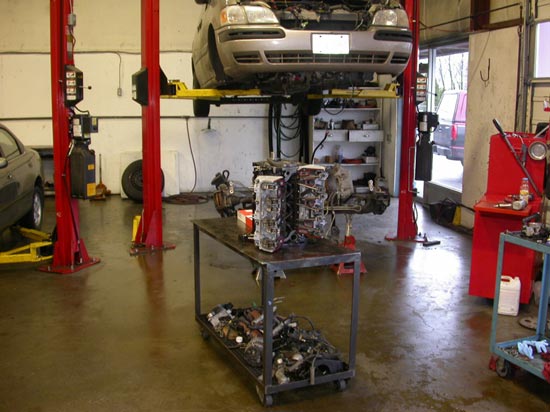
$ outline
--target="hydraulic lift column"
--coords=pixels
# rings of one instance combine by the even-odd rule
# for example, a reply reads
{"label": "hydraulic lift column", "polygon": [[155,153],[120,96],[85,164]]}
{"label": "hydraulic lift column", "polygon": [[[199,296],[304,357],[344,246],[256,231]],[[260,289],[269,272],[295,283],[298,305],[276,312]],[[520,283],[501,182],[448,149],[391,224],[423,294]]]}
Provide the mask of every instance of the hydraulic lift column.
{"label": "hydraulic lift column", "polygon": [[138,78],[140,72],[145,86],[140,91],[134,90],[135,95],[143,93],[143,99],[136,99],[142,106],[142,147],[143,161],[142,165],[143,187],[143,210],[140,224],[135,237],[132,254],[150,250],[172,248],[163,244],[162,219],[160,129],[160,93],[159,30],[160,26],[159,5],[159,0],[141,0],[141,44],[142,66],[140,71],[133,77]]}
{"label": "hydraulic lift column", "polygon": [[416,81],[418,58],[419,14],[419,6],[420,0],[405,0],[405,9],[410,17],[413,36],[412,51],[409,63],[403,74],[403,96],[404,100],[403,113],[403,123],[400,168],[399,203],[397,236],[395,240],[415,240],[417,233],[417,226],[413,214],[413,188],[415,149],[416,107],[415,103],[416,95]]}
{"label": "hydraulic lift column", "polygon": [[57,238],[54,245],[54,252],[52,265],[41,268],[41,270],[59,273],[72,273],[99,262],[99,259],[89,258],[83,239],[80,236],[79,213],[78,200],[70,196],[71,178],[68,156],[71,140],[69,124],[74,114],[72,106],[67,104],[66,79],[67,67],[74,65],[73,47],[74,41],[71,28],[74,24],[74,15],[71,9],[71,0],[50,0],[51,61],[52,99],[52,117],[54,160],[54,179]]}

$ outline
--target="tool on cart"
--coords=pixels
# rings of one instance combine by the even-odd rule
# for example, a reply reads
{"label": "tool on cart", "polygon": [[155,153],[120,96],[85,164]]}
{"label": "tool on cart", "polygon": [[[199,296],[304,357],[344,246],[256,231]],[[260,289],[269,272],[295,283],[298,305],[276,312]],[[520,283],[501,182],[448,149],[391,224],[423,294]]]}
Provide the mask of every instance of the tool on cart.
{"label": "tool on cart", "polygon": [[[496,273],[496,279],[490,340],[490,347],[493,354],[489,367],[497,372],[500,377],[511,378],[516,369],[522,369],[540,378],[550,382],[550,359],[548,353],[548,327],[547,329],[549,295],[550,267],[547,263],[550,256],[550,245],[542,243],[532,239],[525,238],[521,232],[509,232],[499,234],[499,249]],[[501,296],[501,279],[504,278],[503,271],[503,263],[505,256],[506,245],[511,245],[538,252],[543,254],[545,262],[542,273],[542,282],[541,295],[534,335],[521,337],[497,342],[499,313],[499,308]]]}
{"label": "tool on cart", "polygon": [[548,229],[541,221],[541,214],[538,212],[529,216],[528,216],[522,220],[522,227],[521,234],[526,237],[532,240],[544,242],[546,243],[550,234]]}
{"label": "tool on cart", "polygon": [[[493,119],[493,123],[501,136],[510,150],[513,156],[517,163],[520,167],[538,196],[542,196],[542,193],[533,179],[531,175],[527,169],[525,165],[526,155],[523,157],[523,161],[516,152],[509,139],[509,137],[504,131],[502,127],[497,119]],[[525,146],[525,155],[527,152]],[[522,152],[524,151],[523,148],[524,144],[522,147]]]}

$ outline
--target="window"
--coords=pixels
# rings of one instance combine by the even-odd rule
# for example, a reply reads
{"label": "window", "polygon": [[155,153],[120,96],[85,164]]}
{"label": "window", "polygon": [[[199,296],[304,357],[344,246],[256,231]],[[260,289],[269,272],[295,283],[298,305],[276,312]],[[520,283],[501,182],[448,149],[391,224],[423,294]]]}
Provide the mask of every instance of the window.
{"label": "window", "polygon": [[458,94],[450,94],[447,99],[442,99],[437,110],[440,122],[453,122],[456,105]]}
{"label": "window", "polygon": [[[432,101],[426,106],[438,113],[440,125],[433,134],[433,144],[434,152],[431,184],[458,192],[462,191],[464,148],[466,120],[466,108],[469,52],[467,43],[463,43],[450,44],[420,51],[420,61],[428,65],[428,96]],[[428,192],[426,197],[431,198]]]}
{"label": "window", "polygon": [[0,130],[0,151],[3,156],[9,160],[12,159],[20,154],[20,149],[16,142],[10,134],[4,130]]}
{"label": "window", "polygon": [[550,42],[547,41],[550,37],[550,22],[545,22],[537,24],[536,28],[535,51],[535,57],[534,78],[550,78]]}

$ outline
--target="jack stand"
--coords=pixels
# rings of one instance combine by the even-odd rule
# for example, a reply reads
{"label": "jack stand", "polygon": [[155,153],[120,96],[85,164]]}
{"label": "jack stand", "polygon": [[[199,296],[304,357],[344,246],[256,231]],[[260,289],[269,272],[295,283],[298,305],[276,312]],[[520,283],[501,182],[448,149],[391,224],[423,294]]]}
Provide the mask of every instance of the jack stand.
{"label": "jack stand", "polygon": [[[348,214],[345,215],[346,221],[346,234],[344,238],[343,247],[354,251],[356,250],[356,241],[355,236],[351,235],[352,221],[352,215]],[[354,268],[352,263],[342,263],[332,265],[332,270],[338,274],[336,275],[349,274],[354,274]],[[361,260],[360,265],[360,274],[367,273],[366,267],[363,262]]]}

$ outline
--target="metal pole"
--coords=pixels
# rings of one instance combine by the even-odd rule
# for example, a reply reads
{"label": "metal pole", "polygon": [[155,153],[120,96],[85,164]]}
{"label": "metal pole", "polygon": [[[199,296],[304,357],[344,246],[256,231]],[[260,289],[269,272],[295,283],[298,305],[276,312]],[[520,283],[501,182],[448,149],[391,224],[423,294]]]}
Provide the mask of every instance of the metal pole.
{"label": "metal pole", "polygon": [[418,57],[419,15],[419,4],[420,0],[405,0],[405,8],[411,20],[411,25],[413,36],[412,52],[409,63],[403,75],[403,97],[404,101],[403,114],[402,147],[401,151],[400,170],[401,170],[399,192],[398,226],[396,240],[414,240],[417,234],[417,226],[413,214],[413,185],[415,150],[416,108],[415,104],[416,92],[416,81]]}
{"label": "metal pole", "polygon": [[74,65],[73,50],[73,39],[69,31],[68,23],[69,17],[72,13],[70,0],[50,0],[50,7],[51,86],[52,104],[52,119],[54,162],[54,179],[57,239],[54,245],[54,252],[52,265],[40,269],[44,271],[60,273],[72,273],[90,265],[98,263],[100,259],[91,259],[88,254],[83,241],[80,237],[79,214],[78,200],[71,197],[70,188],[70,172],[68,155],[71,139],[69,128],[69,122],[72,116],[72,109],[65,107],[65,65]]}
{"label": "metal pole", "polygon": [[521,6],[523,20],[520,33],[518,76],[516,112],[515,126],[514,130],[518,131],[529,132],[528,128],[531,126],[527,124],[527,114],[528,96],[530,85],[530,54],[531,32],[533,23],[532,6],[531,0],[525,0],[525,4]]}
{"label": "metal pole", "polygon": [[160,129],[160,82],[159,43],[159,0],[141,0],[141,20],[142,68],[146,68],[148,72],[148,105],[142,106],[142,122],[143,180],[143,208],[141,242],[148,248],[163,248],[162,217],[161,176]]}

